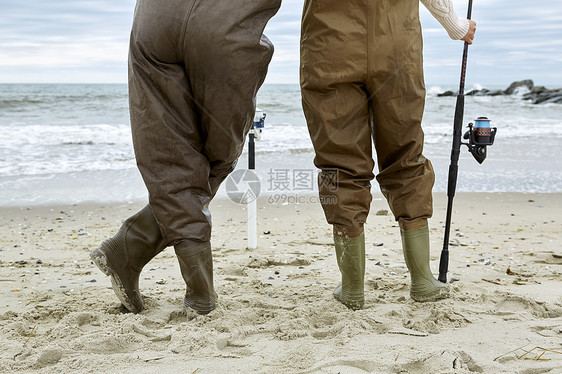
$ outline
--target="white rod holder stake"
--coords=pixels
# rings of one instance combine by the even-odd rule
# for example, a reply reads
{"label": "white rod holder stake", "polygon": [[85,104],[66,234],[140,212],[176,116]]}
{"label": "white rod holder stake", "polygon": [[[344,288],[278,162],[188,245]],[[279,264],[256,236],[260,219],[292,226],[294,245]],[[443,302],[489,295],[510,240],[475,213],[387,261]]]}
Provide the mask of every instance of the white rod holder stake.
{"label": "white rod holder stake", "polygon": [[[264,123],[266,115],[260,108],[256,108],[256,111],[253,123],[249,133],[248,152],[248,169],[253,171],[255,168],[255,141],[260,139],[264,127]],[[257,196],[253,196],[247,204],[248,220],[248,249],[257,249]]]}
{"label": "white rod holder stake", "polygon": [[248,218],[248,249],[257,249],[257,198],[247,204]]}

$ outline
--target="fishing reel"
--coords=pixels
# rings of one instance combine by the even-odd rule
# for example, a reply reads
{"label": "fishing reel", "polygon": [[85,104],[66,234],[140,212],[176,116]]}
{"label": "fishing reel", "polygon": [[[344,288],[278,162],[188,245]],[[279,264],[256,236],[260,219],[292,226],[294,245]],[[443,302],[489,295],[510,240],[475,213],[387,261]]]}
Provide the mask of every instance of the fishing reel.
{"label": "fishing reel", "polygon": [[469,130],[464,134],[463,138],[469,142],[467,143],[461,143],[468,147],[469,151],[480,164],[486,159],[487,153],[487,146],[493,145],[497,129],[496,127],[491,128],[490,124],[491,120],[486,117],[479,117],[473,123],[468,124]]}
{"label": "fishing reel", "polygon": [[256,108],[256,110],[253,122],[251,127],[250,134],[253,134],[256,141],[259,141],[261,138],[265,124],[266,113],[262,110],[260,108]]}

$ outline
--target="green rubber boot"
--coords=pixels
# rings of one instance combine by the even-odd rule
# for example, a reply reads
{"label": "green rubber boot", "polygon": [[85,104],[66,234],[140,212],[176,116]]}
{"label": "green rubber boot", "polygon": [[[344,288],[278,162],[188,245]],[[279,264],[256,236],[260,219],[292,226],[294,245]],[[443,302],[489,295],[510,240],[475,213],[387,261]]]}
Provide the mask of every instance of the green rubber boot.
{"label": "green rubber boot", "polygon": [[139,290],[139,279],[142,269],[146,264],[166,247],[157,222],[149,204],[139,212],[125,220],[116,235],[105,241],[97,248],[89,252],[92,260],[104,274],[110,276],[113,289],[117,297],[128,310],[134,313],[138,313],[143,310],[144,306],[143,300]]}
{"label": "green rubber boot", "polygon": [[363,232],[355,238],[334,234],[334,239],[337,261],[342,277],[342,283],[334,290],[333,294],[336,299],[349,308],[353,310],[362,309],[364,304],[364,285],[365,263],[365,237]]}
{"label": "green rubber boot", "polygon": [[410,296],[414,300],[420,302],[434,301],[449,297],[449,285],[441,282],[434,278],[431,272],[429,264],[429,255],[430,251],[429,238],[429,231],[428,226],[420,229],[408,231],[401,230],[404,257],[407,266],[410,272],[411,282]]}

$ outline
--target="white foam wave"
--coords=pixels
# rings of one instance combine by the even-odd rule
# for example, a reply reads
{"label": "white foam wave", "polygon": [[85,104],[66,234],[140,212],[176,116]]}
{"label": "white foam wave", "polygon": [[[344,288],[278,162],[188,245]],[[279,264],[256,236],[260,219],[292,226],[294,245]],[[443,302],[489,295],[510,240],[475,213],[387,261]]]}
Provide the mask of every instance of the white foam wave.
{"label": "white foam wave", "polygon": [[60,173],[89,170],[110,170],[134,167],[134,157],[129,126],[117,125],[98,124],[100,125],[74,126],[33,125],[27,126],[1,126],[0,130],[7,136],[0,137],[0,176],[43,174],[48,173]]}
{"label": "white foam wave", "polygon": [[426,91],[427,95],[432,96],[436,96],[441,93],[445,91],[444,90],[441,86],[432,86],[426,89]]}
{"label": "white foam wave", "polygon": [[515,89],[513,93],[513,96],[520,98],[527,94],[531,92],[531,90],[526,86],[520,86]]}
{"label": "white foam wave", "polygon": [[0,140],[0,146],[5,147],[27,145],[50,145],[75,144],[131,144],[130,126],[126,125],[115,125],[103,124],[78,126],[36,125],[19,126],[15,124],[7,126],[0,126],[4,136]]}

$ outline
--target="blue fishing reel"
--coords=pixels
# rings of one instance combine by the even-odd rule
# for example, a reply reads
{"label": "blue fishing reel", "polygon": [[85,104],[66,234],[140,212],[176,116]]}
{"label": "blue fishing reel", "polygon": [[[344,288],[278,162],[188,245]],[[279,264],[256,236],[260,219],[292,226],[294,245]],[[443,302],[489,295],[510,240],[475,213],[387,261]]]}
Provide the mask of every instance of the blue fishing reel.
{"label": "blue fishing reel", "polygon": [[256,108],[256,110],[253,122],[251,129],[251,133],[253,133],[254,134],[255,140],[260,141],[261,137],[265,124],[266,113],[262,110],[258,108]]}
{"label": "blue fishing reel", "polygon": [[487,153],[487,146],[493,145],[497,129],[496,127],[491,128],[491,120],[486,117],[480,117],[468,125],[469,129],[463,136],[464,139],[468,140],[468,143],[461,143],[468,147],[469,151],[480,164],[486,159]]}

